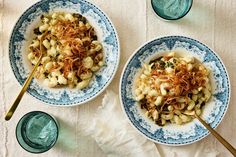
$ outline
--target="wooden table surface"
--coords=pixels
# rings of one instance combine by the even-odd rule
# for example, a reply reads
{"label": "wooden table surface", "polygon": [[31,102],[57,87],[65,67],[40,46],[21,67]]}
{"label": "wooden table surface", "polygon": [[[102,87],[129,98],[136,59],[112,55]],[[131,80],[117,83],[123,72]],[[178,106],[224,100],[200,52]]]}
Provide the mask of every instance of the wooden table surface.
{"label": "wooden table surface", "polygon": [[[236,128],[236,57],[236,0],[195,0],[192,8],[188,15],[182,19],[177,21],[168,22],[160,20],[153,12],[149,0],[92,0],[90,1],[99,6],[110,18],[114,24],[118,32],[121,46],[121,57],[119,69],[114,79],[108,88],[118,92],[119,80],[123,66],[132,52],[147,40],[157,37],[169,35],[181,35],[190,37],[198,40],[206,44],[219,54],[225,64],[230,76],[231,84],[231,102],[227,113],[221,124],[216,130],[231,143],[236,147],[236,136],[235,132]],[[12,103],[20,89],[20,87],[16,81],[10,67],[8,59],[8,43],[12,28],[19,17],[26,9],[39,0],[0,0],[0,103],[0,157],[28,157],[35,156],[23,150],[18,144],[15,137],[15,128],[19,118],[29,111],[38,110],[45,111],[57,117],[60,123],[61,129],[60,137],[55,147],[41,156],[48,157],[73,157],[77,156],[84,157],[105,157],[105,155],[97,145],[91,138],[80,135],[80,127],[77,123],[78,119],[83,116],[88,116],[88,124],[95,110],[101,103],[104,93],[99,96],[94,100],[86,104],[77,107],[67,108],[60,108],[44,105],[30,96],[26,94],[11,121],[7,122],[4,121],[4,114]],[[197,145],[205,145],[217,149],[220,153],[218,157],[224,157],[231,156],[223,146],[215,140],[213,136],[209,136],[197,143]],[[161,151],[161,147],[157,145],[160,150],[162,155],[165,156],[167,155]]]}

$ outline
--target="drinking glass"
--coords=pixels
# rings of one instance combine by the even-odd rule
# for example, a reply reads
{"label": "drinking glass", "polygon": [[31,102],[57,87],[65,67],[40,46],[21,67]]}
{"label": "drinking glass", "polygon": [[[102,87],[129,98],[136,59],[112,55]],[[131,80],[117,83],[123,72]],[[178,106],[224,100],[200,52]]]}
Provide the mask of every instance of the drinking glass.
{"label": "drinking glass", "polygon": [[42,153],[47,151],[52,148],[55,144],[57,140],[59,131],[57,121],[53,117],[48,114],[44,112],[38,111],[34,111],[28,113],[21,118],[17,125],[16,130],[16,137],[18,141],[18,142],[21,146],[23,148],[27,151],[33,153]]}
{"label": "drinking glass", "polygon": [[193,1],[194,0],[151,0],[151,2],[153,9],[157,15],[166,20],[175,20],[179,19],[183,17],[190,11]]}

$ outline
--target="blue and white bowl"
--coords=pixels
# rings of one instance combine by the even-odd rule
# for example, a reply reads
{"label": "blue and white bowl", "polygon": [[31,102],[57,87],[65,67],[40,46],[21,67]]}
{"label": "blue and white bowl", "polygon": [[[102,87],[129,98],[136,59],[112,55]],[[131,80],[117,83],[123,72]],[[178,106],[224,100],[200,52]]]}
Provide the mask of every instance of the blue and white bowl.
{"label": "blue and white bowl", "polygon": [[175,124],[171,124],[161,127],[157,125],[151,120],[146,117],[143,110],[141,110],[140,106],[134,99],[133,88],[134,90],[134,80],[143,63],[148,63],[150,60],[162,55],[172,50],[184,56],[188,55],[193,56],[203,63],[211,72],[211,83],[213,90],[213,95],[210,101],[204,106],[201,117],[214,128],[218,126],[227,110],[230,98],[230,84],[228,75],[225,67],[219,56],[205,45],[196,40],[181,36],[169,36],[156,39],[148,42],[135,51],[128,61],[124,69],[120,83],[120,97],[123,109],[132,125],[143,135],[154,142],[169,145],[186,145],[197,141],[207,136],[209,132],[196,118],[191,122],[180,126]]}
{"label": "blue and white bowl", "polygon": [[42,0],[32,6],[24,12],[17,22],[13,30],[10,40],[9,49],[9,53],[10,63],[15,76],[20,85],[24,85],[23,84],[32,68],[29,61],[27,59],[28,47],[34,37],[33,33],[33,29],[39,24],[41,15],[48,12],[60,11],[65,12],[79,13],[86,17],[91,24],[95,29],[98,35],[98,39],[102,44],[104,49],[105,57],[105,65],[96,75],[93,79],[90,84],[87,88],[83,90],[79,90],[66,88],[56,88],[52,89],[45,86],[40,82],[35,79],[33,79],[31,84],[28,89],[27,92],[34,97],[46,103],[53,105],[67,106],[78,105],[89,101],[94,98],[98,95],[106,88],[113,78],[118,67],[120,55],[120,48],[119,43],[118,36],[114,27],[110,20],[107,16],[103,11],[93,4],[84,0]]}

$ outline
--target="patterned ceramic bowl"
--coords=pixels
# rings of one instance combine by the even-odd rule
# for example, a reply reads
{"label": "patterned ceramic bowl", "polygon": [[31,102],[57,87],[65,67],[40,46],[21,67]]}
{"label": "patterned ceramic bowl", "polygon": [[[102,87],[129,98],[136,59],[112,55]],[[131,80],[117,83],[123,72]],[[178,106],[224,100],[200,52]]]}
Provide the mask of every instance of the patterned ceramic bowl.
{"label": "patterned ceramic bowl", "polygon": [[27,9],[19,19],[16,24],[13,30],[10,41],[9,50],[9,56],[12,69],[17,80],[22,86],[32,68],[29,61],[27,59],[28,47],[33,38],[33,30],[39,22],[41,15],[47,12],[61,11],[66,12],[79,13],[86,17],[91,24],[95,29],[98,35],[98,39],[102,44],[104,49],[105,57],[105,65],[96,75],[91,82],[89,87],[85,88],[84,90],[80,90],[65,88],[57,88],[51,89],[45,86],[40,82],[35,79],[33,79],[31,84],[28,89],[27,92],[34,97],[46,103],[53,105],[69,106],[82,104],[94,98],[99,94],[106,88],[113,78],[118,67],[120,54],[120,50],[118,36],[115,29],[113,25],[109,19],[103,11],[96,6],[84,0],[43,0],[31,6],[28,10]]}
{"label": "patterned ceramic bowl", "polygon": [[200,61],[207,67],[211,70],[211,82],[213,90],[213,95],[210,101],[205,106],[203,109],[202,118],[208,122],[213,128],[217,127],[221,121],[227,110],[230,98],[230,84],[228,75],[225,67],[221,60],[216,53],[200,42],[190,38],[179,36],[169,36],[156,39],[146,43],[142,46],[131,56],[126,65],[123,72],[120,84],[120,98],[123,105],[122,106],[124,111],[132,125],[143,135],[149,139],[157,143],[165,144],[170,145],[183,145],[192,143],[197,141],[205,137],[209,134],[208,130],[196,119],[189,123],[183,125],[169,124],[163,127],[158,126],[152,121],[145,116],[138,103],[134,101],[133,86],[135,76],[141,67],[142,63],[148,62],[152,59],[162,55],[167,52],[172,50],[185,56],[188,55],[196,57]]}

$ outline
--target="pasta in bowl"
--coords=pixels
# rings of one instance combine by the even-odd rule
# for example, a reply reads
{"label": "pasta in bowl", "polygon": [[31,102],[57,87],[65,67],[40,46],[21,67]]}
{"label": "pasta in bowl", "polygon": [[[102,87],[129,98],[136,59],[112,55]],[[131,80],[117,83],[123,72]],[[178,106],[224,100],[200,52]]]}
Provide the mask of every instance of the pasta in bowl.
{"label": "pasta in bowl", "polygon": [[[88,86],[91,79],[94,73],[99,70],[102,65],[104,64],[103,59],[102,44],[97,40],[97,36],[95,30],[83,16],[77,13],[54,12],[54,13],[42,15],[40,25],[34,29],[34,33],[36,36],[33,40],[29,47],[29,51],[28,58],[34,66],[36,64],[38,59],[39,59],[40,53],[43,53],[43,57],[41,62],[38,67],[36,73],[36,78],[43,80],[45,85],[49,87],[54,87],[63,85],[67,85],[72,88],[77,87],[78,89],[82,89]],[[45,52],[40,52],[40,43],[43,47]]]}
{"label": "pasta in bowl", "polygon": [[211,87],[209,79],[209,70],[205,66],[198,62],[196,60],[194,57],[177,57],[175,52],[171,52],[166,55],[156,58],[158,59],[151,60],[148,64],[144,64],[142,68],[140,76],[135,80],[135,100],[139,102],[142,109],[145,109],[146,111],[145,115],[155,121],[155,123],[161,126],[165,125],[167,122],[174,123],[180,125],[191,121],[193,117],[189,115],[195,114],[200,115],[202,111],[202,107],[208,102],[211,96]]}
{"label": "pasta in bowl", "polygon": [[210,133],[207,130],[198,120],[194,118],[193,114],[197,114],[214,128],[218,126],[227,111],[230,97],[230,84],[228,75],[224,65],[216,53],[200,42],[191,38],[180,36],[167,36],[149,41],[136,50],[127,62],[124,68],[120,82],[120,98],[123,110],[125,114],[128,118],[132,126],[139,132],[147,138],[157,143],[176,146],[189,144],[197,141],[205,137]]}

